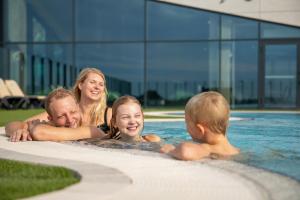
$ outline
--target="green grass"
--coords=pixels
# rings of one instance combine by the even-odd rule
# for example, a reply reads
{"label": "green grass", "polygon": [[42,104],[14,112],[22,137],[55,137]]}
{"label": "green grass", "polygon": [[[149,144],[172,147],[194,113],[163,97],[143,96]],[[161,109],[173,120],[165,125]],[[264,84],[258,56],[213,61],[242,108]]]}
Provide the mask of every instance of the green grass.
{"label": "green grass", "polygon": [[43,109],[37,109],[19,110],[4,110],[0,109],[0,126],[3,126],[7,123],[11,121],[24,120],[32,116],[40,113],[46,111]]}
{"label": "green grass", "polygon": [[64,188],[69,185],[79,182],[80,180],[79,176],[74,172],[65,168],[61,167],[53,167],[44,165],[36,164],[31,164],[23,162],[1,159],[0,160],[0,200],[6,200],[23,198]]}
{"label": "green grass", "polygon": [[[19,110],[1,110],[0,108],[0,126],[5,126],[6,123],[13,121],[22,121],[32,116],[40,113],[46,111],[43,109],[37,109]],[[167,108],[161,107],[157,107],[159,108],[146,108],[145,107],[144,112],[155,111],[167,111],[178,110],[182,110],[185,108],[179,107],[165,107]],[[162,116],[161,117],[148,115],[145,115],[146,120],[147,118],[153,118],[162,119],[167,118],[171,118]],[[173,118],[175,117],[170,117]]]}

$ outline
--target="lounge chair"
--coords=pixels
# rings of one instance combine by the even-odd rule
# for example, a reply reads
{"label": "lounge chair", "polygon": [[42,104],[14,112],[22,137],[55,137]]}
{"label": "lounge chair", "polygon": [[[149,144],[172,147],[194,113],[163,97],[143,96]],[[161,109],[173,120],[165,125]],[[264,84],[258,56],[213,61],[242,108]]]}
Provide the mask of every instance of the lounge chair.
{"label": "lounge chair", "polygon": [[6,85],[2,79],[0,77],[0,108],[8,109],[12,109],[25,108],[28,106],[29,102],[28,98],[26,98],[23,96],[19,96],[17,95],[15,96],[10,93]]}
{"label": "lounge chair", "polygon": [[21,88],[19,87],[18,83],[14,80],[5,80],[5,83],[9,91],[12,95],[13,96],[21,96],[28,99],[27,109],[28,108],[42,108],[44,104],[45,96],[41,96],[25,95]]}

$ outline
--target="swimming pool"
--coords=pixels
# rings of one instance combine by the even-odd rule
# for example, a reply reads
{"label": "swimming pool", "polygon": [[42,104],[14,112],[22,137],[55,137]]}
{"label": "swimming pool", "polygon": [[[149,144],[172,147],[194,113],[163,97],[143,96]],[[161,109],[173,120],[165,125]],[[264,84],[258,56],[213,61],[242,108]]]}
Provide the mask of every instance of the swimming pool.
{"label": "swimming pool", "polygon": [[[237,120],[231,121],[228,132],[228,136],[231,143],[241,149],[242,153],[239,155],[234,157],[233,160],[249,165],[273,171],[293,178],[300,181],[300,114],[276,113],[232,113],[232,117],[238,117],[250,119],[241,121]],[[183,140],[190,140],[189,136],[186,132],[184,122],[146,122],[145,125],[144,133],[152,132],[161,136],[166,142],[175,144],[180,142]]]}

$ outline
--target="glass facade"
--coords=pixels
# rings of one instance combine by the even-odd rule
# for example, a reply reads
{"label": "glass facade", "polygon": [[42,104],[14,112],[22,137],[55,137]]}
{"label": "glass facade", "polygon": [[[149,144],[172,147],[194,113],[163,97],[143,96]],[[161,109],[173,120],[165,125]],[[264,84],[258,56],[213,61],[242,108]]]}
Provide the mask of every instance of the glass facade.
{"label": "glass facade", "polygon": [[0,77],[4,79],[15,79],[27,94],[46,94],[52,89],[58,86],[71,88],[79,71],[85,67],[96,67],[102,70],[106,76],[109,93],[115,97],[126,94],[135,96],[146,106],[183,106],[190,97],[200,92],[212,90],[221,91],[230,103],[232,108],[291,108],[300,107],[299,97],[300,51],[300,28],[245,18],[149,0],[84,0],[2,0],[0,4],[3,14],[0,26]]}

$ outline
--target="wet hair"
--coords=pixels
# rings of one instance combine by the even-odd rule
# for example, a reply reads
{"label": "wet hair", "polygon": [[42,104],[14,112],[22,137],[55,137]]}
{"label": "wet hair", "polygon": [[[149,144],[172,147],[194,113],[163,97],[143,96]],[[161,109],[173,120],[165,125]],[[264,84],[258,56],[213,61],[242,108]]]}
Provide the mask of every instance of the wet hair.
{"label": "wet hair", "polygon": [[102,96],[97,104],[95,104],[90,113],[91,123],[95,125],[99,125],[102,121],[101,122],[101,117],[104,116],[104,113],[107,106],[107,96],[108,92],[106,86],[106,80],[104,75],[99,69],[95,68],[86,68],[82,70],[78,76],[74,86],[73,89],[74,94],[78,102],[80,102],[81,98],[81,91],[79,88],[79,84],[84,82],[90,73],[98,74],[99,75],[103,78],[104,82],[104,92]]}
{"label": "wet hair", "polygon": [[186,105],[185,110],[185,114],[190,117],[194,124],[199,123],[207,127],[212,132],[225,135],[227,130],[230,114],[230,108],[228,103],[224,96],[217,92],[210,91],[208,92],[204,92],[196,95],[191,98]]}
{"label": "wet hair", "polygon": [[73,98],[75,102],[77,102],[75,97],[72,91],[65,89],[61,87],[60,87],[51,91],[47,96],[45,100],[45,109],[47,113],[48,113],[51,117],[53,113],[52,112],[51,106],[50,106],[53,101],[53,100],[57,100],[65,98],[70,96],[71,97]]}
{"label": "wet hair", "polygon": [[[110,134],[111,138],[116,138],[117,134],[119,133],[119,129],[115,126],[116,122],[117,111],[120,106],[129,103],[133,103],[138,104],[142,112],[142,107],[140,103],[135,97],[127,95],[119,97],[117,100],[115,100],[112,106],[112,116],[110,124]],[[143,111],[142,114],[143,116]]]}

